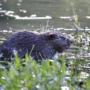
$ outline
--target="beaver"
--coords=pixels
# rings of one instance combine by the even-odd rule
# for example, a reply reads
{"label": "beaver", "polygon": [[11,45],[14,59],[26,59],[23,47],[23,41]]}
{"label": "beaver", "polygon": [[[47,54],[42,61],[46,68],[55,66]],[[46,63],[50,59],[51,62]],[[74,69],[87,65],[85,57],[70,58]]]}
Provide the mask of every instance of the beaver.
{"label": "beaver", "polygon": [[1,44],[0,49],[0,60],[11,60],[11,57],[14,57],[14,51],[17,51],[18,52],[18,56],[21,58],[25,58],[25,54],[28,53],[31,57],[37,61],[39,60],[46,59],[54,59],[55,54],[58,52],[58,53],[62,53],[64,51],[69,48],[72,42],[71,40],[66,37],[61,33],[58,31],[51,31],[40,33],[33,32],[29,31],[17,31],[19,32],[15,32],[11,35]]}

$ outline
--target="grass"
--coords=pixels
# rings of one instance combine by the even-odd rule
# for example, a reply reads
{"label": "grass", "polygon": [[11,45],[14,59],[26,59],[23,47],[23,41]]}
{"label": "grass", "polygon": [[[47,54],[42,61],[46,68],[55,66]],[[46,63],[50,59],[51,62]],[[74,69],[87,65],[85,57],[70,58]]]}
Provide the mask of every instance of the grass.
{"label": "grass", "polygon": [[85,90],[89,90],[90,88],[90,76],[89,76],[83,80],[82,80],[81,76],[81,72],[77,69],[79,67],[79,63],[75,60],[73,61],[73,65],[71,70],[67,70],[70,68],[66,67],[65,55],[62,55],[61,58],[62,62],[61,63],[56,60],[52,61],[48,60],[50,59],[44,60],[40,63],[36,63],[35,60],[34,60],[27,55],[26,54],[25,62],[25,66],[23,66],[21,61],[19,57],[17,56],[15,56],[14,61],[15,59],[14,63],[10,62],[9,65],[9,69],[5,68],[7,69],[0,68],[0,90],[68,90],[68,89],[61,89],[65,86],[69,87],[69,89],[70,90],[74,90],[78,87],[79,88],[75,90],[82,90],[80,89],[85,88]]}
{"label": "grass", "polygon": [[9,64],[10,67],[9,70],[5,70],[7,69],[3,70],[1,67],[0,72],[0,80],[1,88],[5,90],[58,90],[58,89],[60,90],[60,86],[62,86],[60,84],[63,78],[62,77],[65,72],[65,70],[64,61],[62,64],[63,67],[61,68],[60,64],[56,61],[51,62],[48,60],[43,61],[41,64],[38,64],[33,60],[27,56],[26,57],[25,61],[26,65],[24,66],[22,66],[21,62],[20,64],[20,60],[16,55],[15,59],[15,63],[14,64],[12,63]]}

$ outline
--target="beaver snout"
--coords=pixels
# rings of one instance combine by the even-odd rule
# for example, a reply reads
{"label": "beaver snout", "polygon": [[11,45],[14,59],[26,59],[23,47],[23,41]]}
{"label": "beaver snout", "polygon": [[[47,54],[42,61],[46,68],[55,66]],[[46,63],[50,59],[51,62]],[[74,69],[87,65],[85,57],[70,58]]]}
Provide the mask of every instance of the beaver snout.
{"label": "beaver snout", "polygon": [[67,41],[66,45],[66,49],[70,48],[70,46],[72,43],[73,42],[69,39],[65,40]]}
{"label": "beaver snout", "polygon": [[69,44],[69,47],[72,43],[72,41],[68,38],[61,36],[61,40],[66,42],[68,46]]}
{"label": "beaver snout", "polygon": [[67,39],[68,46],[69,45],[73,44],[71,43],[73,42],[69,39]]}

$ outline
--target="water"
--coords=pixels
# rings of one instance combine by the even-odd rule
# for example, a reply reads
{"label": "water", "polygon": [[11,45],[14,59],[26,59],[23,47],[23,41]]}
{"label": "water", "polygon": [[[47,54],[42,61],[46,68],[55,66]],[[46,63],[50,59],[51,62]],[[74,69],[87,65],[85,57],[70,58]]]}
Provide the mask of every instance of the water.
{"label": "water", "polygon": [[[10,0],[0,0],[0,9],[4,10],[13,11],[15,12],[14,15],[17,15],[21,17],[28,17],[32,15],[37,15],[37,17],[43,17],[47,16],[47,15],[52,17],[51,21],[50,19],[49,22],[49,26],[52,26],[56,28],[64,27],[66,28],[70,28],[72,24],[71,24],[70,20],[61,18],[59,17],[65,17],[70,16],[68,17],[75,15],[73,14],[77,14],[79,17],[79,21],[81,25],[83,28],[86,27],[90,27],[89,23],[90,23],[89,19],[86,17],[89,16],[89,1],[87,0],[83,1],[85,0],[78,0],[80,1],[72,0],[73,1],[67,0],[42,0],[44,1],[40,0],[12,0],[14,1]],[[0,29],[9,29],[10,27],[14,29],[30,29],[32,27],[36,28],[36,29],[41,27],[39,26],[46,26],[47,22],[47,20],[19,20],[7,19],[3,18],[3,19],[0,18],[1,19],[0,22]]]}

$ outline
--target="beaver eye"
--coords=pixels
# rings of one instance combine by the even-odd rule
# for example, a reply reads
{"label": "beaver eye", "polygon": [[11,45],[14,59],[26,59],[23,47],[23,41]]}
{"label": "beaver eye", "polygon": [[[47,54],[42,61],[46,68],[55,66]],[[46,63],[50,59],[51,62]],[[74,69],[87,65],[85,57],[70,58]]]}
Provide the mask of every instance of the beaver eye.
{"label": "beaver eye", "polygon": [[48,35],[48,39],[51,40],[55,39],[56,35],[53,33],[52,33]]}

